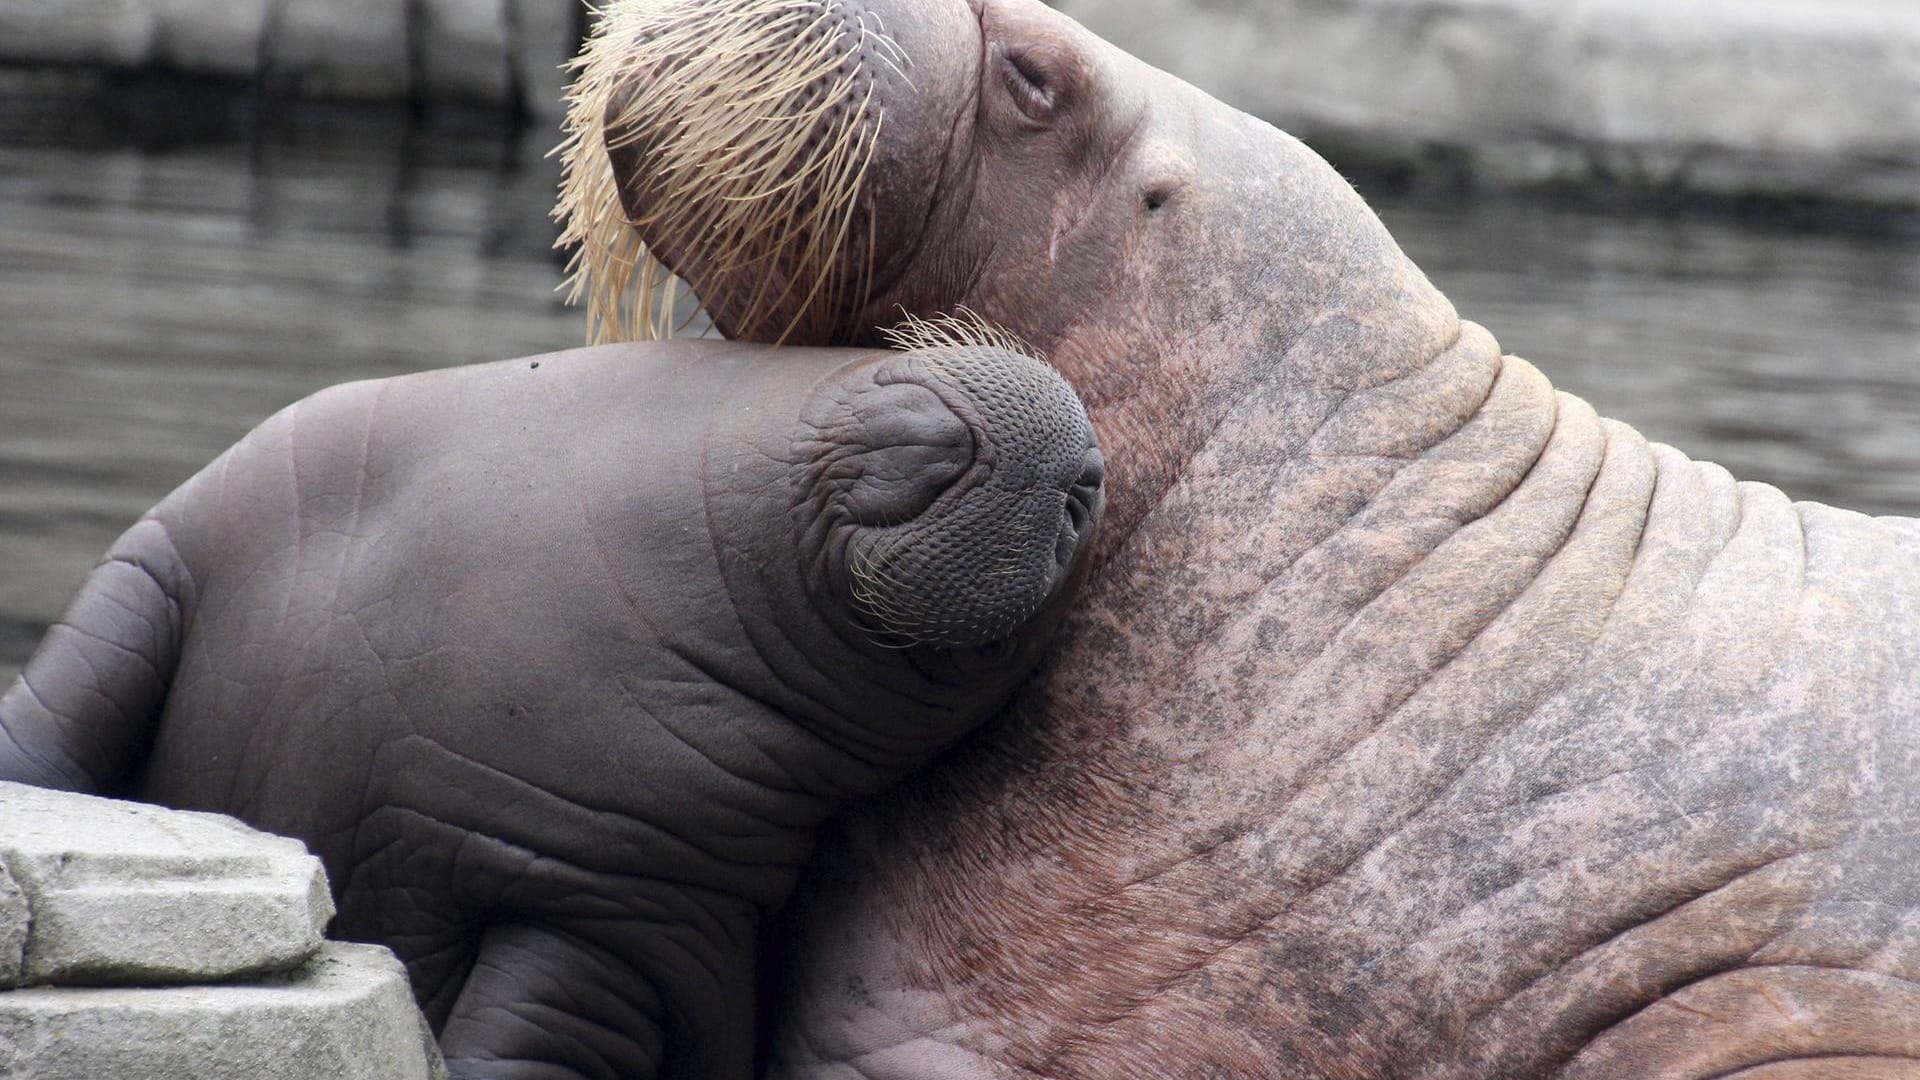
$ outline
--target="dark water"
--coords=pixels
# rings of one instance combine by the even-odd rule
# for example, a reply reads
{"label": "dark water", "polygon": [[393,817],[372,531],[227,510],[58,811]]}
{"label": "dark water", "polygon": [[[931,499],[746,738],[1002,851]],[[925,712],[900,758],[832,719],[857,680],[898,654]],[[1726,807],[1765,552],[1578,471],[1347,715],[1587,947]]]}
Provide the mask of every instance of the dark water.
{"label": "dark water", "polygon": [[[330,382],[546,351],[578,343],[581,319],[558,303],[547,210],[555,176],[544,133],[414,130],[399,119],[356,117],[336,124],[308,123],[254,138],[146,148],[67,137],[47,123],[30,138],[0,138],[0,685],[4,685],[99,553],[139,514],[270,412]],[[1409,251],[1471,316],[1560,382],[1656,437],[1802,496],[1878,512],[1920,515],[1920,241],[1891,227],[1773,228],[1715,213],[1619,214],[1529,202],[1382,197],[1377,202]]]}

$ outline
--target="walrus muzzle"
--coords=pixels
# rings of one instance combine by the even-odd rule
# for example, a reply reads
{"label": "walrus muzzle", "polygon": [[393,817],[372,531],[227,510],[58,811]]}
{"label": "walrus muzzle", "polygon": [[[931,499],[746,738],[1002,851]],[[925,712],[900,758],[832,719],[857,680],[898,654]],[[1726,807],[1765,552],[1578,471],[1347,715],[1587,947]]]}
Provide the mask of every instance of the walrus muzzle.
{"label": "walrus muzzle", "polygon": [[870,13],[842,0],[629,0],[608,6],[579,59],[562,149],[567,176],[555,215],[566,225],[560,246],[573,247],[572,298],[587,305],[590,341],[672,337],[674,279],[726,282],[730,298],[722,329],[729,337],[831,338],[830,325],[867,295],[872,259],[846,253],[871,250],[873,205],[859,195],[882,128],[882,101],[892,83],[905,80],[906,60]]}
{"label": "walrus muzzle", "polygon": [[864,627],[885,642],[951,648],[980,648],[1003,641],[1039,611],[1065,580],[1100,513],[1104,464],[1085,410],[1062,378],[1042,361],[1008,348],[959,339],[889,357],[851,381],[823,386],[804,412],[792,489],[803,552],[817,552],[826,588],[847,601]]}

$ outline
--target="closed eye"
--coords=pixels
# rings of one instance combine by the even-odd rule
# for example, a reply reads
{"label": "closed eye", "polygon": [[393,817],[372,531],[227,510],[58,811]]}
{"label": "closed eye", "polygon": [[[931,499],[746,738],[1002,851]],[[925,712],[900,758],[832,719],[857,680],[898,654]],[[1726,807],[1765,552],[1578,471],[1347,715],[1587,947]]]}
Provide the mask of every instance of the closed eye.
{"label": "closed eye", "polygon": [[1017,48],[1008,48],[1001,51],[1001,66],[1003,80],[1016,104],[1026,116],[1038,122],[1051,119],[1057,108],[1057,88],[1045,68],[1038,63],[1030,53]]}

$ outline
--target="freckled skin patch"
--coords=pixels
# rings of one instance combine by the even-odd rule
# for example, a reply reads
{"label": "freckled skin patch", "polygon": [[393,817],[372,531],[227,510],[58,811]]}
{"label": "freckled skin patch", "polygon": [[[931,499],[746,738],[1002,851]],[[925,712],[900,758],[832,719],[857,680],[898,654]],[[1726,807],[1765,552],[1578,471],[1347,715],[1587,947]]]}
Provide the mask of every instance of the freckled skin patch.
{"label": "freckled skin patch", "polygon": [[[1032,0],[868,2],[910,65],[912,85],[881,80],[874,100],[889,118],[868,177],[883,189],[927,192],[904,207],[877,201],[874,300],[840,320],[850,341],[900,317],[971,308],[1041,349],[1087,401],[1109,462],[1109,514],[1092,577],[1039,677],[991,728],[926,776],[843,821],[798,896],[771,1074],[783,1077],[1353,1077],[1901,1075],[1920,1069],[1920,840],[1920,524],[1794,503],[1599,417],[1451,309],[1340,177],[1295,141],[1124,55]],[[724,273],[692,282],[721,319],[734,290]]]}

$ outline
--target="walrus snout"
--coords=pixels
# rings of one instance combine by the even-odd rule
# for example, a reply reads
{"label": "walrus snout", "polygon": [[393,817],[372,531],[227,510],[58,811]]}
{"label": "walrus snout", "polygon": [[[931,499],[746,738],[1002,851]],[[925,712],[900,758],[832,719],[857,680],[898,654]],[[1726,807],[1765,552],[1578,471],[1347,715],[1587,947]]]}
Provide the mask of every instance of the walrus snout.
{"label": "walrus snout", "polygon": [[656,294],[675,277],[728,296],[715,321],[729,338],[823,340],[868,291],[868,266],[843,256],[846,250],[867,248],[872,210],[857,197],[889,107],[899,112],[908,61],[863,4],[834,0],[623,0],[606,6],[583,53],[570,97],[563,191],[557,214],[568,223],[563,244],[577,246],[573,298],[586,301],[594,340],[673,335],[672,304]]}
{"label": "walrus snout", "polygon": [[884,641],[949,648],[978,648],[1004,641],[1036,615],[1070,578],[1102,511],[1104,466],[1087,413],[1064,379],[1041,360],[995,345],[957,344],[920,348],[859,366],[842,381],[829,381],[809,410],[795,502],[809,522],[802,535],[815,537],[823,581],[860,624]]}
{"label": "walrus snout", "polygon": [[964,108],[916,90],[972,70],[979,46],[966,32],[976,21],[964,3],[886,12],[867,0],[610,0],[577,64],[562,149],[565,177],[555,215],[565,223],[561,246],[572,248],[571,298],[586,305],[592,342],[674,336],[676,278],[692,288],[727,339],[806,344],[866,342],[874,326],[866,310],[916,252],[928,193],[939,188],[948,163],[949,141],[928,134],[953,130]]}

